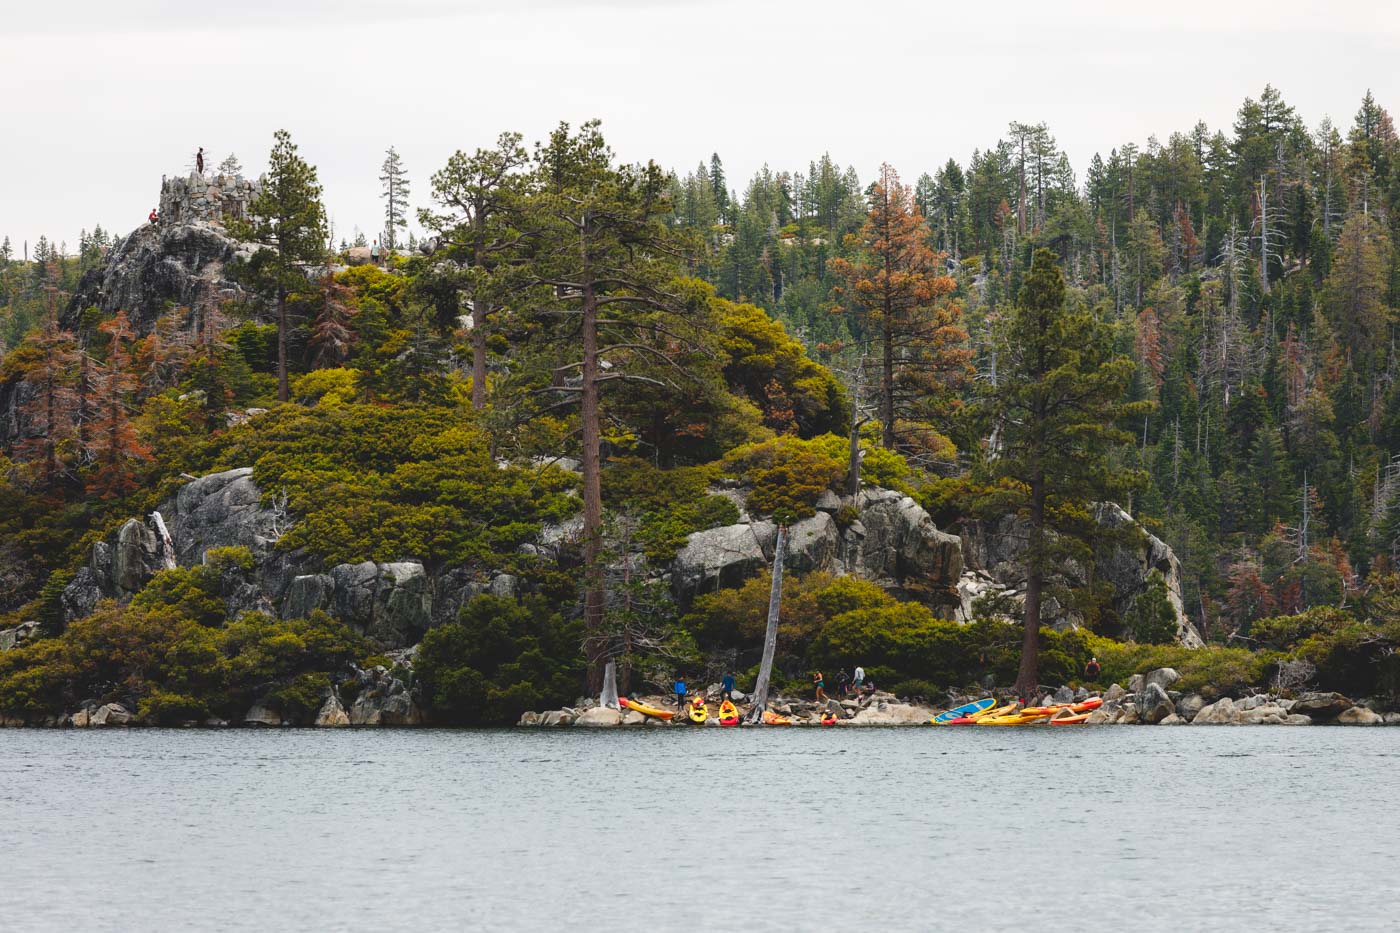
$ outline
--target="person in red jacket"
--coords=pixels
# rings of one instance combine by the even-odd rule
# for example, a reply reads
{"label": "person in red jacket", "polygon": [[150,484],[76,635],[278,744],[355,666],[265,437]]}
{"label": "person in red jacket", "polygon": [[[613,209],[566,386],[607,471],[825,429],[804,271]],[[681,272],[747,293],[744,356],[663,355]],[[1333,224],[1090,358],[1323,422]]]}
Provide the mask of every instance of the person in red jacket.
{"label": "person in red jacket", "polygon": [[154,207],[147,218],[152,226],[158,225],[158,215],[157,211]]}

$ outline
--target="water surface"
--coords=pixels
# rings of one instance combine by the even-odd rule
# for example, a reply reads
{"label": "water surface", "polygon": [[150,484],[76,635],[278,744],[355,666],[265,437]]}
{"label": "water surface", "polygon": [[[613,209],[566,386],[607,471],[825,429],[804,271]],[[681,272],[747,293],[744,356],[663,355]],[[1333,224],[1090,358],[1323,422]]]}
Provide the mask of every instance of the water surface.
{"label": "water surface", "polygon": [[0,924],[15,931],[314,930],[685,930],[1172,929],[1394,929],[1400,897],[1400,819],[1394,807],[1400,728],[1076,728],[1072,729],[654,729],[621,731],[3,730],[0,741]]}

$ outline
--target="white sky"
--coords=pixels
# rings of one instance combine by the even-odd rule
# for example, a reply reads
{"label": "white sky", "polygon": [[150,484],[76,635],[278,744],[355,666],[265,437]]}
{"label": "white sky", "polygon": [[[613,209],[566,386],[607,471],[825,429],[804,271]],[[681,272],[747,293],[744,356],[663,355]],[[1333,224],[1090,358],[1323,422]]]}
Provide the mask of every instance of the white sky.
{"label": "white sky", "polygon": [[217,162],[232,150],[255,175],[264,166],[274,130],[285,126],[320,173],[337,236],[381,228],[378,170],[386,146],[395,144],[409,169],[414,208],[427,202],[429,176],[455,150],[488,145],[506,128],[538,139],[559,121],[601,117],[605,134],[623,160],[653,159],[683,172],[717,149],[736,189],[762,164],[800,170],[825,150],[867,179],[887,159],[910,181],[952,156],[964,164],[973,149],[993,144],[1011,120],[1047,122],[1080,176],[1093,152],[1191,127],[1198,118],[1227,128],[1240,103],[1271,81],[1312,127],[1326,114],[1346,127],[1369,86],[1383,106],[1400,108],[1400,4],[1282,0],[1178,0],[1138,12],[1134,0],[1001,0],[995,3],[715,0],[237,0],[57,0],[54,5],[5,3],[0,22],[0,229],[16,246],[43,233],[74,250],[81,227],[126,233],[155,205],[161,174],[188,171],[198,144]]}

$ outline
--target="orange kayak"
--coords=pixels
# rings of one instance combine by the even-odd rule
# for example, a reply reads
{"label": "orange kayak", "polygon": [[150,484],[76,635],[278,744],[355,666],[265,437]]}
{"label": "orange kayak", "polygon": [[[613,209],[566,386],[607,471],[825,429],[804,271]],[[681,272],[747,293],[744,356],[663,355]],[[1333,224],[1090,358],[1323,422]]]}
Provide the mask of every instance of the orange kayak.
{"label": "orange kayak", "polygon": [[1090,713],[1084,713],[1072,714],[1058,715],[1049,720],[1049,725],[1071,725],[1084,724],[1089,717]]}

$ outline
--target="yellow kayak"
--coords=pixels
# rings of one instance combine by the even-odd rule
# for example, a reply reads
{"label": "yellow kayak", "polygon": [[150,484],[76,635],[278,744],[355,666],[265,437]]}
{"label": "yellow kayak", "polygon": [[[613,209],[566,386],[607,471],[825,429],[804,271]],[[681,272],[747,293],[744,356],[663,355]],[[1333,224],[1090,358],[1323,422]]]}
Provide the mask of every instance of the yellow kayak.
{"label": "yellow kayak", "polygon": [[762,717],[763,724],[770,725],[791,725],[792,721],[790,718],[781,716],[769,710],[765,710]]}
{"label": "yellow kayak", "polygon": [[980,719],[976,724],[980,726],[1013,726],[1038,722],[1047,718],[1047,714],[1034,714],[1016,713],[997,717]]}
{"label": "yellow kayak", "polygon": [[636,711],[645,715],[668,721],[676,715],[674,711],[663,710],[620,696],[619,703],[623,708]]}
{"label": "yellow kayak", "polygon": [[703,702],[693,702],[688,705],[688,718],[693,724],[702,725],[708,720],[708,710],[706,706]]}
{"label": "yellow kayak", "polygon": [[722,726],[733,726],[738,725],[739,720],[739,716],[737,708],[730,700],[726,699],[721,703],[719,710],[719,721]]}
{"label": "yellow kayak", "polygon": [[970,715],[972,716],[966,717],[974,722],[979,722],[984,719],[998,718],[1010,715],[1016,710],[1017,704],[1013,702],[1004,706],[981,713]]}

